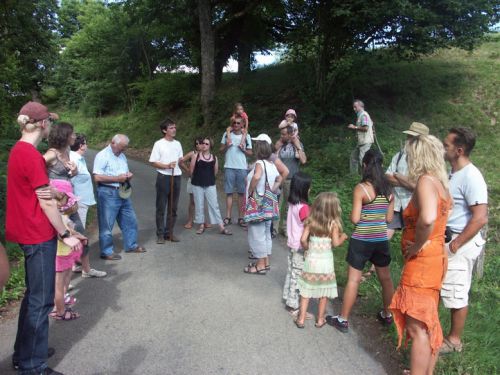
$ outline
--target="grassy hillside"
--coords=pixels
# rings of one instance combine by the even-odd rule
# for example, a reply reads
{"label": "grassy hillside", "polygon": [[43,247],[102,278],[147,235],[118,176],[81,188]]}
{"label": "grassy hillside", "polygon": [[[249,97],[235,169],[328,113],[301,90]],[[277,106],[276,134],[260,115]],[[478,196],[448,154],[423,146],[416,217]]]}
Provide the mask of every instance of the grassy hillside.
{"label": "grassy hillside", "polygon": [[[132,148],[140,149],[146,154],[159,137],[158,124],[161,118],[168,115],[176,120],[178,127],[178,137],[187,150],[194,136],[200,134],[212,135],[217,144],[226,126],[234,102],[242,101],[249,116],[252,135],[265,131],[276,140],[278,133],[277,125],[288,107],[297,109],[300,132],[309,160],[306,170],[313,175],[313,193],[326,190],[337,191],[341,199],[347,231],[353,230],[347,220],[351,207],[351,190],[358,179],[348,176],[348,161],[350,151],[355,143],[354,136],[345,126],[354,120],[351,105],[353,97],[362,99],[375,122],[378,139],[382,149],[388,159],[398,150],[404,138],[401,132],[413,121],[420,121],[428,125],[434,135],[442,138],[450,127],[461,125],[471,127],[477,132],[478,138],[472,159],[485,175],[490,195],[490,217],[486,264],[484,277],[474,282],[471,295],[471,307],[464,338],[465,352],[459,355],[451,355],[439,361],[438,374],[476,374],[497,373],[500,369],[497,353],[500,349],[500,313],[497,302],[500,296],[499,284],[496,272],[499,268],[500,186],[497,173],[500,169],[498,125],[500,69],[500,38],[494,35],[489,41],[472,53],[452,49],[445,50],[420,60],[408,62],[395,62],[382,51],[376,51],[361,61],[355,62],[355,68],[347,81],[335,88],[331,100],[332,106],[325,112],[318,109],[309,66],[289,64],[273,66],[254,72],[246,82],[239,82],[232,73],[225,76],[214,105],[216,121],[208,128],[200,128],[200,112],[195,89],[197,77],[186,75],[179,77],[164,76],[159,79],[154,90],[146,85],[135,87],[141,93],[133,111],[100,118],[88,118],[79,113],[60,110],[63,119],[76,125],[78,131],[85,132],[94,146],[101,145],[117,132],[129,134]],[[380,287],[373,279],[361,285],[361,301],[357,305],[357,313],[373,315],[379,310]],[[394,258],[391,268],[394,281],[398,283],[402,262],[397,237],[392,242]],[[345,246],[336,253],[337,275],[340,286],[346,282]],[[448,311],[443,310],[441,314],[444,332],[449,329]],[[390,334],[391,346],[395,341],[395,331]]]}

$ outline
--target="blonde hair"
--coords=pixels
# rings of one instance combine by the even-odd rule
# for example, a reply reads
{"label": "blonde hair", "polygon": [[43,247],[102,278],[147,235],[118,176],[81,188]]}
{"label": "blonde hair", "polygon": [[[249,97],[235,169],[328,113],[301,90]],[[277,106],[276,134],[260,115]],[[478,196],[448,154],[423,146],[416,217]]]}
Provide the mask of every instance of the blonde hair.
{"label": "blonde hair", "polygon": [[415,182],[423,175],[426,174],[432,175],[438,179],[447,190],[448,188],[448,176],[446,170],[446,166],[444,157],[445,151],[442,143],[439,139],[432,135],[419,135],[421,136],[411,138],[405,146],[408,160],[408,169],[410,181]]}
{"label": "blonde hair", "polygon": [[20,128],[21,131],[32,132],[38,128],[40,127],[42,121],[34,122],[31,121],[29,116],[22,114],[18,116],[17,121],[21,129]]}
{"label": "blonde hair", "polygon": [[312,205],[309,217],[305,220],[305,225],[309,227],[310,233],[311,235],[322,236],[330,236],[334,225],[337,226],[340,233],[342,232],[341,214],[342,212],[339,199],[336,193],[332,192],[322,192],[316,198]]}

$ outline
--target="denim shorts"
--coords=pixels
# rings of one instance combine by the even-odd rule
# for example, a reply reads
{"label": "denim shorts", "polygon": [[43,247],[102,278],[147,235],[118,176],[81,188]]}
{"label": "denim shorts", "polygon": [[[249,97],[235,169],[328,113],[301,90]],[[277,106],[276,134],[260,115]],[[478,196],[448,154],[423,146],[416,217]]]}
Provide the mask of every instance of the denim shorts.
{"label": "denim shorts", "polygon": [[241,169],[225,168],[224,190],[226,194],[231,194],[235,192],[235,191],[239,194],[244,194],[246,189],[245,183],[245,179],[248,173],[247,169]]}
{"label": "denim shorts", "polygon": [[394,213],[393,218],[391,222],[387,224],[387,228],[389,229],[400,230],[404,228],[404,223],[403,221],[402,212],[394,211]]}

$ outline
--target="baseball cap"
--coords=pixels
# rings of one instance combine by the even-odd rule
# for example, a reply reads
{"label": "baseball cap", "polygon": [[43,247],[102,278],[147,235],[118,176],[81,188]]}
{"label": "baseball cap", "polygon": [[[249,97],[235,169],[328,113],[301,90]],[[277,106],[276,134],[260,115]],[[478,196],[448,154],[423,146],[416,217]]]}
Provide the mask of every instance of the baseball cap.
{"label": "baseball cap", "polygon": [[296,119],[297,117],[297,115],[294,109],[288,109],[285,114],[285,116],[289,115],[290,114],[294,116]]}
{"label": "baseball cap", "polygon": [[264,141],[271,145],[272,143],[272,141],[270,137],[266,134],[262,133],[263,134],[259,134],[256,138],[250,138],[255,141]]}
{"label": "baseball cap", "polygon": [[56,113],[52,113],[48,111],[47,107],[42,104],[37,102],[30,101],[24,105],[19,112],[19,115],[25,115],[29,117],[31,121],[37,122],[49,118],[56,119],[60,118]]}
{"label": "baseball cap", "polygon": [[413,122],[408,130],[403,131],[403,133],[414,136],[427,135],[429,135],[429,128],[425,125],[421,123],[417,122]]}

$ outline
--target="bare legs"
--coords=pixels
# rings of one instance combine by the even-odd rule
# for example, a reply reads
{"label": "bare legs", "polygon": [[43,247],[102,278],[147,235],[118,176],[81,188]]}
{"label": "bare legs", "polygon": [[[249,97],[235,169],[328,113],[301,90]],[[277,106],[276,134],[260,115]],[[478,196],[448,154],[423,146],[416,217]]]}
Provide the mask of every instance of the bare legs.
{"label": "bare legs", "polygon": [[437,359],[437,354],[432,354],[429,337],[426,327],[424,323],[407,315],[406,318],[406,327],[407,333],[411,336],[412,340],[410,367],[411,367],[411,375],[432,375]]}
{"label": "bare legs", "polygon": [[192,228],[194,213],[195,208],[194,197],[192,193],[188,195],[191,197],[189,198],[188,213],[188,220],[186,224],[183,226],[187,229],[188,229]]}
{"label": "bare legs", "polygon": [[448,337],[452,344],[457,345],[461,345],[461,338],[464,328],[468,311],[468,305],[460,309],[451,309],[451,325]]}
{"label": "bare legs", "polygon": [[[226,218],[231,218],[232,216],[233,196],[233,194],[227,194],[226,197]],[[239,218],[243,218],[244,214],[245,205],[244,194],[238,194],[238,204]]]}
{"label": "bare legs", "polygon": [[[350,266],[348,267],[348,281],[344,291],[342,307],[340,316],[344,319],[348,320],[349,315],[356,300],[360,282],[361,282],[362,272]],[[385,267],[375,267],[379,281],[382,287],[382,296],[385,315],[391,314],[387,307],[390,305],[394,292],[394,288],[390,273],[389,266]]]}
{"label": "bare legs", "polygon": [[69,269],[61,272],[56,272],[55,283],[55,300],[54,298],[55,309],[58,315],[63,315],[65,311],[65,295],[71,279],[71,273],[73,272]]}
{"label": "bare legs", "polygon": [[[300,298],[299,313],[296,321],[299,325],[303,325],[306,319],[307,311],[310,298],[308,298],[301,296]],[[325,316],[327,301],[327,297],[320,297],[318,303],[318,311],[316,319],[316,325],[322,325],[325,321]]]}

